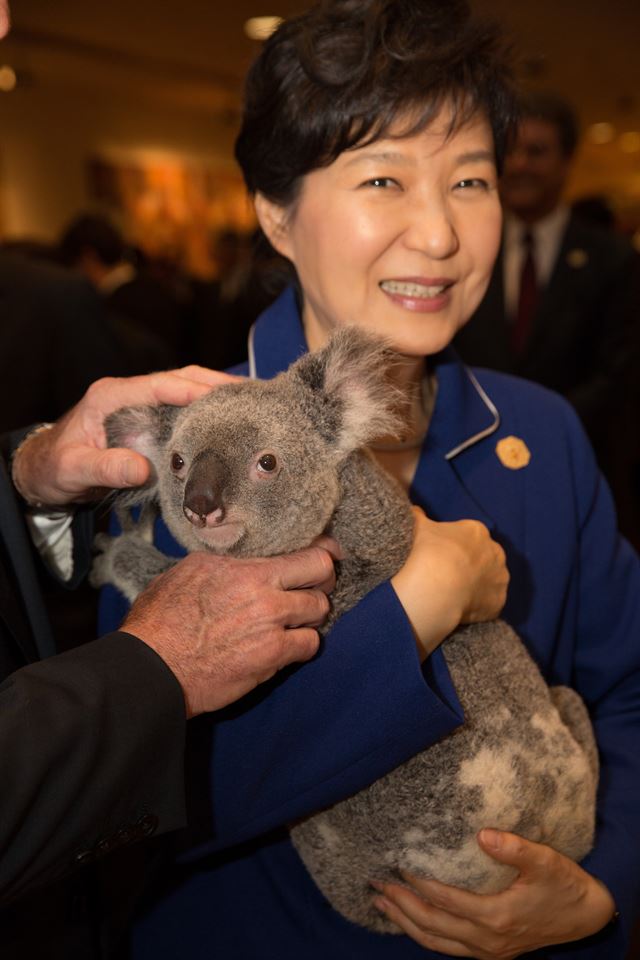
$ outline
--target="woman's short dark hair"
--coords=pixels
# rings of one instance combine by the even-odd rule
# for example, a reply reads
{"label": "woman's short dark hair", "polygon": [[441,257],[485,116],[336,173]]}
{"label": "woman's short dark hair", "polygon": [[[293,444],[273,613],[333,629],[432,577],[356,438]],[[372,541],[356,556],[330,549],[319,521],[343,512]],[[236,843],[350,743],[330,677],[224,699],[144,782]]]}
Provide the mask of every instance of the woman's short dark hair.
{"label": "woman's short dark hair", "polygon": [[493,129],[497,159],[500,163],[516,112],[510,72],[500,32],[493,24],[472,18],[466,0],[324,0],[302,15],[284,22],[268,41],[247,76],[243,121],[236,145],[236,155],[250,193],[260,192],[273,201],[287,207],[296,199],[301,177],[314,169],[329,165],[345,150],[365,144],[384,136],[399,117],[408,117],[407,135],[425,128],[446,101],[452,103],[452,132],[482,107]]}

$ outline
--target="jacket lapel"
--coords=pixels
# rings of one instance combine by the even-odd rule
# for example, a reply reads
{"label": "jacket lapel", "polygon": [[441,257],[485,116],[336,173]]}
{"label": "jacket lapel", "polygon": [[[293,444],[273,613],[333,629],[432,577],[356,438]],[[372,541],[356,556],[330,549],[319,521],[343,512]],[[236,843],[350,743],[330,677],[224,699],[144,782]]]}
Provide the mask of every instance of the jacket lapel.
{"label": "jacket lapel", "polygon": [[492,400],[483,389],[472,372],[462,364],[451,347],[432,360],[438,383],[436,404],[410,494],[413,501],[422,506],[433,519],[448,520],[469,518],[481,520],[493,531],[496,519],[486,504],[494,499],[483,495],[483,485],[479,468],[495,445],[493,438],[500,426],[500,414]]}

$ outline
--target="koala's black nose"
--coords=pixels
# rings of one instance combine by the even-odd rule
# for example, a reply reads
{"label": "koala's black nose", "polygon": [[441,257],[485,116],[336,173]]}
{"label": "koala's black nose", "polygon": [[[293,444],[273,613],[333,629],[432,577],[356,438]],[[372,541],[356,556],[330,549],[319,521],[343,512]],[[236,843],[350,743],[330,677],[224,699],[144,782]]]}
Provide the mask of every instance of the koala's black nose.
{"label": "koala's black nose", "polygon": [[209,451],[201,454],[194,460],[185,489],[183,504],[183,511],[186,518],[195,526],[204,527],[207,523],[207,518],[214,523],[220,523],[225,513],[222,501],[227,472],[223,462],[215,453]]}

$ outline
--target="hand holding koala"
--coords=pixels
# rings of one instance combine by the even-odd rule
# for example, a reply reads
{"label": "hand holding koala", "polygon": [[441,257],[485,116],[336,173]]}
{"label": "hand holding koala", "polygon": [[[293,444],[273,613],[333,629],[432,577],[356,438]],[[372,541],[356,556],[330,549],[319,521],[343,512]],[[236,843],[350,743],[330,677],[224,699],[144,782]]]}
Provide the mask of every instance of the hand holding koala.
{"label": "hand holding koala", "polygon": [[[236,557],[267,556],[298,550],[326,531],[336,538],[343,550],[327,628],[362,596],[403,568],[411,548],[415,520],[405,494],[362,447],[397,427],[397,398],[384,373],[393,358],[384,346],[351,327],[339,333],[322,352],[306,355],[272,381],[246,381],[225,386],[183,410],[172,408],[136,408],[115,414],[108,423],[110,443],[136,448],[153,462],[156,477],[143,491],[127,495],[130,502],[159,502],[163,518],[175,538],[189,551],[205,550]],[[503,889],[513,880],[514,870],[489,858],[477,844],[476,833],[487,826],[513,831],[579,860],[588,852],[593,839],[597,756],[589,719],[579,696],[566,688],[549,689],[519,639],[506,624],[498,621],[457,629],[442,646],[456,693],[465,712],[465,723],[449,736],[359,793],[293,826],[291,835],[298,852],[328,900],[349,919],[379,931],[394,932],[394,928],[372,908],[369,879],[397,879],[403,870],[483,893]],[[107,545],[95,579],[112,582],[132,599],[157,571],[162,555],[135,529]]]}

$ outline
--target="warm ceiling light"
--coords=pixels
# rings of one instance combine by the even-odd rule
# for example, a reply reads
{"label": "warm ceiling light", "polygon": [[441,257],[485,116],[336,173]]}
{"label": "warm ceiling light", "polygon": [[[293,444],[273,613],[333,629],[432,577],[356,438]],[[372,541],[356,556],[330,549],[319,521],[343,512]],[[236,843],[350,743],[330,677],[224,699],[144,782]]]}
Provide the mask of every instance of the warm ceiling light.
{"label": "warm ceiling light", "polygon": [[640,132],[634,131],[630,131],[622,134],[621,135],[618,142],[621,150],[626,153],[634,153],[640,151]]}
{"label": "warm ceiling light", "polygon": [[9,13],[8,0],[0,0],[0,39],[4,38],[8,34],[10,27],[10,17]]}
{"label": "warm ceiling light", "polygon": [[13,68],[7,65],[5,65],[0,67],[0,92],[11,92],[16,87],[17,81],[16,73]]}
{"label": "warm ceiling light", "polygon": [[599,144],[605,144],[611,142],[613,139],[615,134],[615,130],[612,124],[607,122],[601,122],[592,125],[589,129],[588,132],[589,139],[594,143]]}
{"label": "warm ceiling light", "polygon": [[282,18],[275,16],[262,16],[250,18],[246,21],[244,25],[245,34],[252,40],[265,41],[275,31],[282,21]]}

